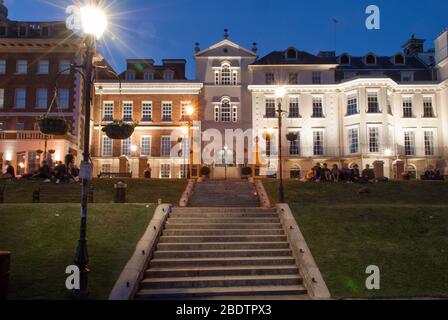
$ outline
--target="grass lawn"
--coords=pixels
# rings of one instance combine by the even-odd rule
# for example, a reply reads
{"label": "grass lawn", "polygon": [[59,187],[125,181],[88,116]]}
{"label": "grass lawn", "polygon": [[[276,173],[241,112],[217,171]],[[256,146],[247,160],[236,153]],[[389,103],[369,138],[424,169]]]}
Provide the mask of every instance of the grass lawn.
{"label": "grass lawn", "polygon": [[[364,186],[345,184],[305,184],[294,181],[287,181],[285,185],[286,197],[329,288],[334,298],[375,298],[448,297],[448,196],[448,184],[441,182],[394,182],[368,186],[370,193],[361,195],[357,191]],[[370,291],[365,288],[366,268],[370,265],[377,265],[381,272],[381,290]],[[277,199],[277,181],[265,180],[264,184],[273,201]]]}
{"label": "grass lawn", "polygon": [[[165,203],[177,204],[187,184],[187,180],[131,179],[93,179],[91,183],[94,187],[94,203],[112,203],[114,199],[114,185],[119,181],[124,181],[127,185],[126,203],[156,203],[159,198]],[[32,203],[32,192],[38,188],[42,188],[41,203],[76,203],[80,201],[81,187],[79,183],[67,184],[44,183],[41,181],[19,180],[0,180],[0,185],[6,185],[4,203]]]}
{"label": "grass lawn", "polygon": [[[10,281],[10,299],[71,299],[70,294],[65,288],[65,268],[69,265],[73,264],[79,232],[79,220],[80,205],[74,204],[2,204],[0,208],[0,250],[12,251],[12,263]],[[155,207],[142,205],[130,204],[120,205],[94,204],[89,207],[88,228],[88,241],[91,272],[89,276],[91,299],[107,299],[109,293],[122,269],[132,254],[136,244],[142,235],[152,217]],[[152,196],[148,191],[148,196]]]}

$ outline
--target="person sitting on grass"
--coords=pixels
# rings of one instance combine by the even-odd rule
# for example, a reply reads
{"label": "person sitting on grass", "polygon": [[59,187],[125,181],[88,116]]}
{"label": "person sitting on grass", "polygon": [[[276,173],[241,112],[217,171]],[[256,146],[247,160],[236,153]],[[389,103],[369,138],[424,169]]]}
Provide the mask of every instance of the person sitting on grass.
{"label": "person sitting on grass", "polygon": [[49,181],[49,180],[51,176],[51,170],[46,161],[43,161],[40,168],[37,171],[34,176],[34,178],[44,179],[45,181]]}
{"label": "person sitting on grass", "polygon": [[6,169],[5,174],[2,175],[3,178],[7,178],[14,179],[15,177],[15,170],[14,168],[8,160],[5,164],[6,165]]}
{"label": "person sitting on grass", "polygon": [[353,181],[354,182],[359,182],[360,178],[361,178],[361,174],[359,168],[360,167],[357,164],[353,165],[352,173]]}
{"label": "person sitting on grass", "polygon": [[306,182],[313,182],[314,180],[315,172],[314,168],[310,168],[307,172],[304,180]]}
{"label": "person sitting on grass", "polygon": [[337,164],[335,164],[332,166],[331,173],[331,178],[333,182],[339,182],[341,174],[339,168]]}
{"label": "person sitting on grass", "polygon": [[326,163],[323,164],[322,173],[322,181],[330,182],[331,180],[331,171],[328,167],[328,164]]}
{"label": "person sitting on grass", "polygon": [[147,166],[145,170],[144,171],[144,175],[145,179],[151,179],[151,174],[152,170],[149,164],[147,164]]}
{"label": "person sitting on grass", "polygon": [[361,180],[364,182],[368,183],[372,183],[375,178],[374,170],[370,168],[370,166],[371,165],[367,164],[365,169],[362,171]]}
{"label": "person sitting on grass", "polygon": [[342,180],[348,182],[346,183],[351,183],[353,182],[352,171],[348,166],[347,164],[343,164],[341,171]]}
{"label": "person sitting on grass", "polygon": [[323,171],[320,163],[317,163],[314,168],[314,181],[319,182],[322,180]]}

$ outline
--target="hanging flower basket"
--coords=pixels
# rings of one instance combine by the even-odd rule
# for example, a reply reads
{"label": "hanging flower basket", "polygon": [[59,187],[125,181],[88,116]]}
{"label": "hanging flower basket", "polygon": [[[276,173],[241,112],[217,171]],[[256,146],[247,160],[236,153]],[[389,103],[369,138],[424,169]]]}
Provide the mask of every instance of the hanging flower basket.
{"label": "hanging flower basket", "polygon": [[62,136],[67,134],[69,128],[67,122],[63,117],[57,116],[43,115],[37,119],[40,131],[44,134],[49,135]]}
{"label": "hanging flower basket", "polygon": [[287,140],[293,142],[291,141],[296,141],[298,138],[298,134],[293,132],[291,132],[286,135]]}
{"label": "hanging flower basket", "polygon": [[105,132],[108,137],[115,140],[123,140],[127,139],[133,135],[136,125],[135,123],[127,123],[123,121],[115,121],[103,127],[102,131]]}

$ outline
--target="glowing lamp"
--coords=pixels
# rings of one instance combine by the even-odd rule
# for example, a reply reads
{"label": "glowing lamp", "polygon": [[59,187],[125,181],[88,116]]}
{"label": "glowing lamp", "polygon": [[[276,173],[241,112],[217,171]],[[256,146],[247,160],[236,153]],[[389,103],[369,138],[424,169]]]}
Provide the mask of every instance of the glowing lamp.
{"label": "glowing lamp", "polygon": [[103,34],[107,28],[108,22],[104,11],[97,7],[89,5],[81,8],[80,11],[82,28],[84,33],[90,35],[94,35],[98,40]]}
{"label": "glowing lamp", "polygon": [[130,148],[131,152],[136,152],[138,149],[137,145],[134,144],[133,146],[132,144]]}
{"label": "glowing lamp", "polygon": [[275,95],[277,99],[281,99],[286,95],[287,91],[285,87],[277,87],[275,91]]}
{"label": "glowing lamp", "polygon": [[186,114],[186,115],[190,116],[193,115],[194,111],[194,108],[190,105],[188,106],[187,106],[185,110]]}

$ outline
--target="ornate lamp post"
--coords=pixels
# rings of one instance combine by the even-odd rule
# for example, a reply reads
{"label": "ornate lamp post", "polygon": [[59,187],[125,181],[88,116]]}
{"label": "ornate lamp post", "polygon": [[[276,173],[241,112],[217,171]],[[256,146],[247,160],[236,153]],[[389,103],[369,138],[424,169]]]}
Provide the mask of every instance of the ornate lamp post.
{"label": "ornate lamp post", "polygon": [[187,124],[188,130],[188,136],[189,140],[188,144],[189,144],[188,148],[185,148],[188,150],[189,160],[189,167],[188,174],[187,178],[191,178],[192,174],[192,150],[193,144],[192,129],[193,123],[192,116],[194,112],[194,110],[193,106],[189,105],[188,107],[187,105],[185,112],[188,118]]}
{"label": "ornate lamp post", "polygon": [[282,152],[282,119],[283,115],[288,113],[282,109],[282,105],[283,99],[287,92],[284,87],[278,87],[275,92],[275,97],[276,95],[278,109],[276,111],[278,115],[278,142],[279,150],[278,154],[279,158],[279,177],[280,181],[279,188],[278,193],[279,191],[279,202],[284,204],[285,200],[284,191],[283,175]]}
{"label": "ornate lamp post", "polygon": [[91,102],[93,75],[93,61],[96,42],[106,30],[107,26],[107,19],[105,13],[96,4],[95,0],[92,5],[88,5],[80,9],[82,30],[85,35],[85,65],[81,66],[84,71],[84,106],[85,110],[84,117],[84,140],[83,161],[81,167],[81,177],[83,178],[82,191],[81,216],[80,233],[76,255],[75,262],[80,271],[80,288],[73,291],[76,298],[85,298],[88,294],[88,274],[89,270],[88,265],[89,259],[88,255],[86,231],[87,223],[88,187],[88,182],[91,178],[92,174],[92,166],[89,159],[90,154],[90,129],[91,107]]}

